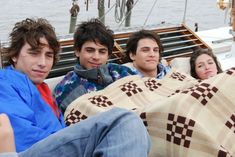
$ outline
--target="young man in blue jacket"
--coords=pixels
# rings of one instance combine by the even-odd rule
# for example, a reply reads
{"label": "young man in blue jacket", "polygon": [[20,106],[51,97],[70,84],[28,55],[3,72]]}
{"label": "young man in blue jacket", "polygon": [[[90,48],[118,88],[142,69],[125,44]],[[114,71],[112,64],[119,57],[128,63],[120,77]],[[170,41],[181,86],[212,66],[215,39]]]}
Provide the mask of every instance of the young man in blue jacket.
{"label": "young man in blue jacket", "polygon": [[[16,149],[20,157],[47,157],[58,156],[62,157],[67,156],[71,157],[80,156],[87,156],[85,157],[96,156],[113,157],[124,156],[128,157],[133,156],[138,156],[142,157],[147,155],[149,148],[149,138],[146,130],[142,122],[138,116],[128,111],[116,108],[89,118],[77,124],[65,128],[63,118],[60,113],[55,107],[52,101],[53,99],[49,90],[47,90],[47,94],[42,95],[42,89],[46,89],[44,81],[52,67],[56,62],[58,54],[60,48],[53,27],[44,19],[26,19],[16,24],[11,33],[9,46],[2,50],[5,55],[9,65],[0,71],[0,114],[3,113],[9,117],[13,130],[15,139]],[[0,156],[9,155],[6,153],[0,155]],[[38,89],[43,84],[43,88]],[[0,129],[0,134],[3,132]]]}

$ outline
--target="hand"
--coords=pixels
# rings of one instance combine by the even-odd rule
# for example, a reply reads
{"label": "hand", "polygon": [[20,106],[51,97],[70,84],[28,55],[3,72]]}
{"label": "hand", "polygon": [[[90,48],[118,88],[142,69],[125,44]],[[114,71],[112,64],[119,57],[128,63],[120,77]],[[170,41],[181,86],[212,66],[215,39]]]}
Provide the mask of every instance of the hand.
{"label": "hand", "polygon": [[0,153],[7,152],[15,152],[15,148],[14,135],[12,127],[9,119],[7,115],[5,114],[0,114]]}

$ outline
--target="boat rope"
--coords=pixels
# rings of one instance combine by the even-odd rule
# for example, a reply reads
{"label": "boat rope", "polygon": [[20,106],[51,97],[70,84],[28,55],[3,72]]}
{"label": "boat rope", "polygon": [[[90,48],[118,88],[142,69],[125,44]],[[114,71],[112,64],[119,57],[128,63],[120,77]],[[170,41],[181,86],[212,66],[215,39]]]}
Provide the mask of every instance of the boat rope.
{"label": "boat rope", "polygon": [[132,10],[135,6],[140,0],[137,0],[133,5],[131,9],[129,10],[124,18],[119,25],[118,28],[120,28],[125,20],[126,20],[127,16],[131,13]]}
{"label": "boat rope", "polygon": [[116,0],[115,13],[115,21],[118,23],[122,20],[125,12],[125,8],[126,0],[122,0],[122,4],[120,1],[121,0]]}
{"label": "boat rope", "polygon": [[186,19],[187,7],[188,2],[187,4],[188,0],[185,0],[185,5],[184,14],[183,18],[182,23],[185,24]]}
{"label": "boat rope", "polygon": [[128,11],[132,9],[134,2],[134,0],[127,0],[126,4],[127,10]]}
{"label": "boat rope", "polygon": [[76,17],[78,13],[80,10],[79,6],[76,1],[78,0],[73,0],[72,6],[70,10],[70,13],[72,17]]}
{"label": "boat rope", "polygon": [[154,4],[153,5],[150,10],[148,15],[147,18],[146,18],[144,23],[143,26],[145,26],[148,20],[148,19],[150,16],[158,0],[155,0]]}

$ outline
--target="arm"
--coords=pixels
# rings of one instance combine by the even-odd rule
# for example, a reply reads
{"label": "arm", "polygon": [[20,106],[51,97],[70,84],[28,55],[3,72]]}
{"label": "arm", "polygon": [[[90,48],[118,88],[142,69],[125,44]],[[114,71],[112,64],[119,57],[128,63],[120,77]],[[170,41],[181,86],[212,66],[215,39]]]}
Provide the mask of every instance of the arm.
{"label": "arm", "polygon": [[14,80],[9,78],[13,76],[4,79],[0,79],[0,113],[6,113],[9,117],[14,131],[16,147],[17,152],[22,151],[28,148],[32,145],[41,140],[45,138],[51,134],[61,129],[62,127],[60,123],[53,113],[50,108],[41,98],[35,86],[26,77],[18,79],[17,76],[14,76]]}

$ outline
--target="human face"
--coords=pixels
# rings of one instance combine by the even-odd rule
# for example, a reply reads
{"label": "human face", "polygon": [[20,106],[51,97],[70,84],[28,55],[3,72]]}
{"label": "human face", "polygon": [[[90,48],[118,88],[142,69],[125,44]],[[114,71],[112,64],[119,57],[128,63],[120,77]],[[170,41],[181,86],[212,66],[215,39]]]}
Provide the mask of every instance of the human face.
{"label": "human face", "polygon": [[145,73],[154,73],[155,76],[153,77],[156,77],[157,70],[157,66],[159,63],[159,47],[157,43],[154,39],[146,38],[138,41],[136,52],[136,54],[130,53],[130,57],[133,61],[134,66],[141,72],[144,74]]}
{"label": "human face", "polygon": [[106,64],[108,60],[108,48],[106,46],[102,45],[97,42],[96,43],[92,41],[88,41],[84,43],[80,51],[77,50],[75,53],[76,56],[79,57],[79,61],[81,66],[86,69],[88,70],[91,69],[96,68],[101,65],[104,64]]}
{"label": "human face", "polygon": [[198,77],[203,80],[216,75],[218,72],[216,64],[212,57],[206,54],[200,54],[202,55],[198,56],[195,62],[195,70]]}
{"label": "human face", "polygon": [[53,65],[54,57],[54,53],[52,49],[48,46],[48,43],[46,39],[41,37],[40,42],[40,43],[44,45],[40,48],[36,49],[32,49],[32,47],[27,43],[25,43],[23,47],[22,47],[18,56],[17,57],[13,57],[12,60],[13,60],[15,69],[16,69],[26,74],[31,80],[34,84],[39,84],[43,82],[44,80],[48,75]]}

